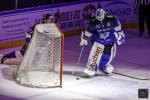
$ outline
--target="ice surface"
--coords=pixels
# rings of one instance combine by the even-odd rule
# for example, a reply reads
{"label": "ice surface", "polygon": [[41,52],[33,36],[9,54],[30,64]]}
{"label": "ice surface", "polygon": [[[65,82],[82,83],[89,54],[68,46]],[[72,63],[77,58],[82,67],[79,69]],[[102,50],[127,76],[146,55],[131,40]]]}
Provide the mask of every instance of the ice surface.
{"label": "ice surface", "polygon": [[[63,71],[65,72],[63,75],[63,83],[62,88],[50,88],[46,89],[38,88],[34,88],[26,87],[19,85],[13,80],[12,73],[15,68],[15,66],[2,65],[1,63],[0,67],[0,71],[1,69],[0,76],[1,83],[0,88],[0,98],[2,98],[2,100],[11,100],[9,99],[15,100],[19,99],[32,100],[57,100],[61,99],[62,100],[66,99],[71,100],[76,99],[74,100],[79,100],[83,99],[88,100],[139,100],[138,97],[138,89],[145,89],[145,88],[150,90],[150,80],[146,81],[142,81],[125,77],[119,75],[111,74],[113,75],[108,77],[104,76],[101,76],[90,79],[79,78],[79,80],[76,80],[76,76],[72,76],[72,71],[83,71],[85,67],[87,60],[90,48],[91,45],[86,46],[84,49],[82,57],[78,67],[76,65],[80,53],[81,47],[79,46],[80,40],[80,36],[74,36],[72,37],[66,37],[65,40],[65,50]],[[150,51],[150,39],[146,36],[145,36],[141,38],[138,37],[138,32],[133,30],[127,30],[125,32],[127,40],[126,44],[122,46],[118,47],[116,58],[114,60],[112,64],[115,68],[115,71],[131,75],[134,75],[138,77],[145,77],[150,78],[150,57],[149,53]],[[144,100],[150,100],[150,98],[148,98]]]}

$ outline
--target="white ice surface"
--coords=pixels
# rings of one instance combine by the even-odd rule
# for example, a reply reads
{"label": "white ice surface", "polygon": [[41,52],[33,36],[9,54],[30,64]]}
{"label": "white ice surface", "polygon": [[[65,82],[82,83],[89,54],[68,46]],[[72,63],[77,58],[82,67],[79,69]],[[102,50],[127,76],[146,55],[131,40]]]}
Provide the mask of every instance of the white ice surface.
{"label": "white ice surface", "polygon": [[[90,79],[87,79],[79,78],[79,80],[76,80],[76,77],[70,74],[64,74],[63,77],[63,83],[62,88],[44,88],[46,89],[39,88],[35,88],[25,87],[17,84],[13,79],[11,73],[12,73],[14,68],[13,68],[9,66],[0,65],[1,72],[0,77],[1,82],[0,89],[0,94],[4,96],[9,96],[7,97],[12,98],[30,100],[51,100],[49,99],[58,100],[67,100],[65,99],[71,100],[75,99],[77,100],[81,99],[92,100],[92,99],[99,100],[137,100],[138,98],[138,89],[143,88],[150,89],[150,81],[142,81],[134,80],[129,78],[123,77],[117,75],[113,75],[108,77],[101,76]],[[70,66],[64,65],[65,69],[68,67],[74,69],[74,66]],[[67,70],[65,70],[71,73],[73,71]],[[81,69],[79,68],[79,70],[83,70]]]}
{"label": "white ice surface", "polygon": [[[63,70],[69,73],[67,74],[63,74],[63,83],[62,88],[44,88],[46,89],[40,88],[32,88],[19,85],[15,82],[12,76],[12,73],[15,68],[15,66],[2,65],[1,63],[0,68],[0,100],[21,100],[19,99],[28,100],[83,100],[137,100],[142,100],[138,98],[138,89],[140,89],[145,88],[150,90],[150,80],[146,81],[142,81],[125,77],[123,76],[111,74],[113,75],[108,77],[104,76],[97,77],[90,79],[85,79],[81,78],[78,80],[76,80],[76,76],[71,75],[71,74],[73,70],[78,71],[83,71],[86,64],[86,57],[88,57],[88,55],[83,55],[81,59],[81,61],[78,68],[76,68],[76,65],[78,58],[80,50],[72,47],[79,44],[79,37],[70,37],[65,39],[65,43],[68,43],[68,41],[75,41],[71,43],[66,45],[65,46],[65,58],[71,58],[69,59],[64,59],[64,63]],[[138,33],[134,31],[127,31],[126,35],[127,39],[127,44],[118,48],[117,55],[112,64],[115,68],[115,71],[118,71],[127,74],[141,77],[145,77],[149,78],[150,76],[150,39],[145,36],[141,38],[138,37]],[[86,47],[84,53],[89,53],[89,52],[87,48],[89,47]],[[143,100],[150,100],[150,97],[146,99],[142,99]]]}

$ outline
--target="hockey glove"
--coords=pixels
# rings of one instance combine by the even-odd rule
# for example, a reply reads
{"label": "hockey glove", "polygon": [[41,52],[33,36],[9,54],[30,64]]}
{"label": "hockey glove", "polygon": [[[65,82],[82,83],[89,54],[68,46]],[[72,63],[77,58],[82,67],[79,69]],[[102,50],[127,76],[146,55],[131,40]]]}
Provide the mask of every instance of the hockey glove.
{"label": "hockey glove", "polygon": [[119,32],[116,32],[114,33],[117,40],[117,44],[120,45],[125,43],[125,37],[123,31]]}
{"label": "hockey glove", "polygon": [[84,45],[88,45],[88,41],[85,39],[81,39],[80,46]]}

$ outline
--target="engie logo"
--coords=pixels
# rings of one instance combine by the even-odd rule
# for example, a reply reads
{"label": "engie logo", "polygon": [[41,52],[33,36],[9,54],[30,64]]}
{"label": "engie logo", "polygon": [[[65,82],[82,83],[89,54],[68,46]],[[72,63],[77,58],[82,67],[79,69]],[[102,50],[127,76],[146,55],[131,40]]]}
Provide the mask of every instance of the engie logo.
{"label": "engie logo", "polygon": [[83,18],[87,20],[91,18],[92,14],[96,11],[96,7],[94,5],[90,4],[86,6],[85,7],[82,12]]}
{"label": "engie logo", "polygon": [[108,2],[105,6],[106,9],[105,10],[117,16],[124,16],[131,15],[132,11],[132,6],[133,5],[129,4],[130,3],[126,0],[127,1],[123,0],[115,0]]}

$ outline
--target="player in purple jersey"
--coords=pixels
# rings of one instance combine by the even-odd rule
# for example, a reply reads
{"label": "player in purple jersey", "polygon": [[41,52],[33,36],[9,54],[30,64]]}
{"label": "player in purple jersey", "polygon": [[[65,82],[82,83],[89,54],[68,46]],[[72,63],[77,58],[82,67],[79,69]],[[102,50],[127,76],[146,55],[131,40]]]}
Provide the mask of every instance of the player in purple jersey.
{"label": "player in purple jersey", "polygon": [[35,23],[26,33],[25,43],[21,49],[21,50],[14,51],[7,54],[1,54],[1,63],[4,63],[6,59],[16,58],[23,57],[26,51],[31,39],[34,32],[34,27],[38,24],[47,23],[51,23],[52,22],[53,24],[54,20],[54,19],[52,15],[50,14],[44,14],[42,20],[43,21],[40,21],[36,20]]}

